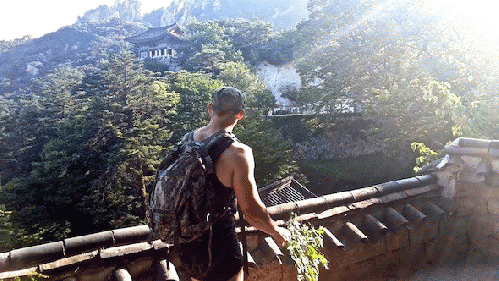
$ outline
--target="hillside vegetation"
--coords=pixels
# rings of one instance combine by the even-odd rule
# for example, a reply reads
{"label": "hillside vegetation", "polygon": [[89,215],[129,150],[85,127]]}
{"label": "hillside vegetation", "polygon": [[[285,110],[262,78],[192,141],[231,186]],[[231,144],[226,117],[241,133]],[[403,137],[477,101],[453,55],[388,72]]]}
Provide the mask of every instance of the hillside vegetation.
{"label": "hillside vegetation", "polygon": [[[413,152],[410,147],[429,148],[437,151],[457,136],[499,138],[497,53],[489,52],[468,37],[455,22],[445,22],[425,8],[424,1],[398,1],[389,7],[376,0],[342,1],[310,0],[307,7],[309,17],[292,29],[281,30],[269,23],[247,20],[196,21],[184,26],[186,46],[181,64],[184,70],[175,73],[163,71],[162,66],[138,62],[131,47],[123,39],[146,30],[144,23],[114,17],[98,21],[86,22],[82,21],[40,38],[27,38],[1,43],[0,54],[0,218],[2,225],[0,236],[2,250],[60,240],[67,237],[144,223],[145,191],[161,158],[187,132],[208,122],[206,107],[214,90],[225,85],[238,87],[248,94],[248,113],[235,134],[253,148],[257,164],[256,177],[260,186],[288,175],[299,175],[294,151],[298,144],[334,130],[337,125],[331,118],[315,116],[302,120],[296,128],[276,126],[263,116],[274,104],[274,99],[267,87],[256,75],[255,66],[264,61],[277,65],[292,62],[301,76],[303,88],[287,94],[297,106],[307,105],[319,112],[333,112],[347,100],[362,104],[361,118],[371,124],[360,130],[362,138],[374,144],[387,159],[415,162],[418,151]],[[309,158],[309,166],[341,175],[341,168]],[[342,165],[349,169],[365,175],[369,166]]]}

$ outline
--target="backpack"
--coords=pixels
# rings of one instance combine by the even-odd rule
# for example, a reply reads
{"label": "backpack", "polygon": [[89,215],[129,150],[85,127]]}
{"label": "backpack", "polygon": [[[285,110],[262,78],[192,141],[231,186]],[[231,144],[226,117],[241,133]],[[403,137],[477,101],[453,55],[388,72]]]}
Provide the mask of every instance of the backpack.
{"label": "backpack", "polygon": [[[236,212],[229,207],[218,210],[214,210],[215,191],[213,182],[209,176],[214,174],[214,165],[224,150],[237,140],[233,134],[221,130],[199,143],[194,142],[192,137],[193,132],[186,134],[183,138],[165,158],[158,167],[152,189],[149,194],[149,206],[147,212],[148,225],[152,231],[154,238],[158,238],[169,244],[183,243],[192,241],[206,233],[216,221]],[[209,154],[210,148],[216,148],[213,156]],[[233,196],[227,206],[235,200]]]}

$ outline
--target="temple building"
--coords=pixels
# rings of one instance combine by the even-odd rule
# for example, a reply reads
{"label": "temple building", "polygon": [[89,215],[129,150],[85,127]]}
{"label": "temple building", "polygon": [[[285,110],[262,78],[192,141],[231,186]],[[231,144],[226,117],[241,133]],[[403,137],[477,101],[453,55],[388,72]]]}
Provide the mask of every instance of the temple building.
{"label": "temple building", "polygon": [[170,70],[174,71],[179,70],[178,60],[182,54],[177,50],[184,45],[183,34],[181,28],[176,24],[174,24],[166,27],[152,28],[142,33],[132,37],[126,38],[126,41],[132,44],[137,55],[137,58],[141,60],[152,59],[158,60],[168,66]]}

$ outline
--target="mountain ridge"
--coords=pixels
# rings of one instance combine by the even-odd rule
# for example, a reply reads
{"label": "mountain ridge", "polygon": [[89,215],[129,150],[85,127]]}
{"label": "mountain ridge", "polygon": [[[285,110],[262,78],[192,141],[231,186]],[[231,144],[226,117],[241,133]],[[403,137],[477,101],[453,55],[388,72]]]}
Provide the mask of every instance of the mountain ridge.
{"label": "mountain ridge", "polygon": [[181,25],[185,25],[194,20],[203,21],[225,19],[235,19],[239,18],[269,22],[273,24],[278,28],[288,29],[295,27],[297,23],[308,18],[307,0],[287,1],[282,0],[270,1],[236,0],[175,0],[166,7],[163,7],[142,15],[140,13],[140,1],[136,0],[125,0],[121,2],[117,0],[113,6],[102,5],[94,9],[86,11],[83,16],[78,18],[78,22],[84,22],[106,20],[117,18],[127,21],[140,22],[153,27],[167,26],[176,23]]}

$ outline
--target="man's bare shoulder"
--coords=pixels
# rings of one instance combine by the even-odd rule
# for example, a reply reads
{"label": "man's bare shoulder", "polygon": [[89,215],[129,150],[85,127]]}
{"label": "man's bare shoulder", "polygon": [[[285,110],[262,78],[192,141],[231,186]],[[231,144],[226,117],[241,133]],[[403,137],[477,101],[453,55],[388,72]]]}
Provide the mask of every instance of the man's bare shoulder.
{"label": "man's bare shoulder", "polygon": [[238,142],[234,142],[222,153],[215,167],[217,176],[224,186],[229,186],[236,189],[237,188],[246,185],[241,185],[241,179],[248,178],[254,168],[254,161],[252,151],[250,147],[244,144]]}
{"label": "man's bare shoulder", "polygon": [[232,160],[232,161],[251,160],[253,159],[253,155],[252,150],[249,146],[240,142],[234,142],[226,149],[222,155],[224,158]]}

